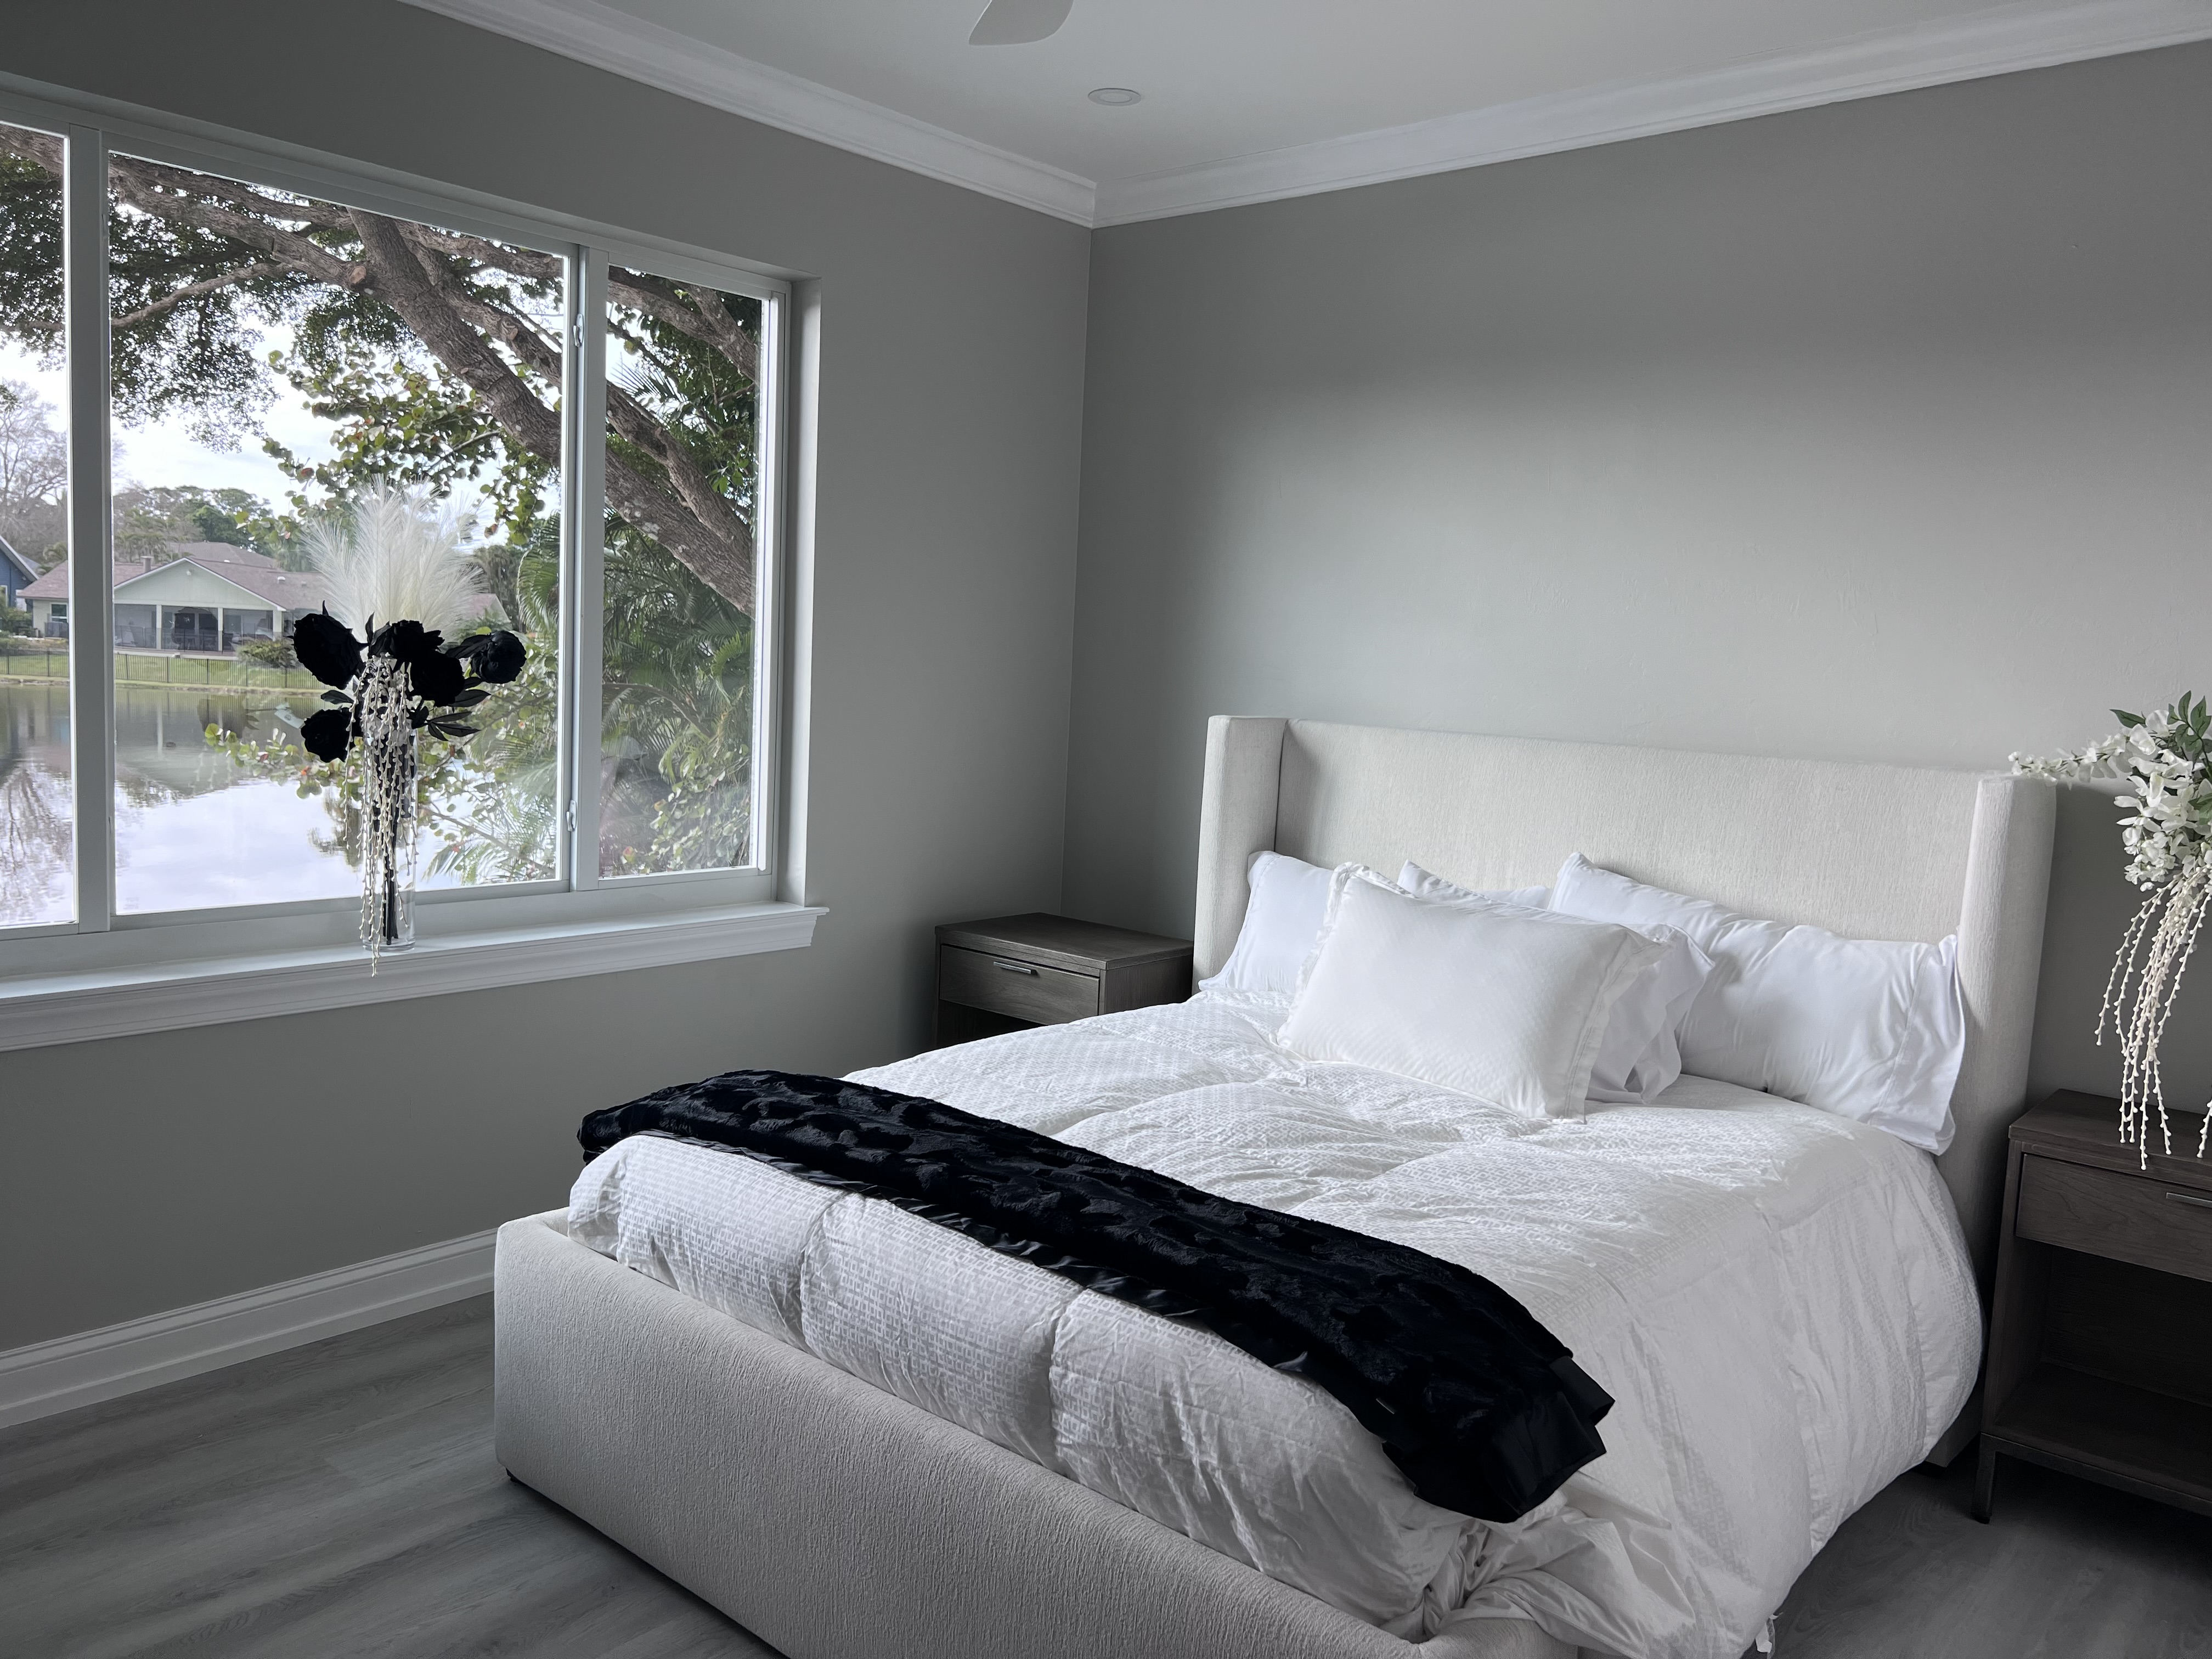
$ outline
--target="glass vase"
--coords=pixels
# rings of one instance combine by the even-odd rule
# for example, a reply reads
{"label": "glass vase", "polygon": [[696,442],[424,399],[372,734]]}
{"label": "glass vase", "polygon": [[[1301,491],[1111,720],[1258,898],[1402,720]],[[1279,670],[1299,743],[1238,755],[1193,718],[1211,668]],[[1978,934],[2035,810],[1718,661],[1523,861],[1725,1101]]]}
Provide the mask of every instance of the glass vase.
{"label": "glass vase", "polygon": [[386,833],[380,854],[364,870],[363,942],[374,955],[409,949],[415,941],[414,906],[416,876],[416,757],[411,738],[394,769],[404,772],[404,787],[373,809],[386,815]]}
{"label": "glass vase", "polygon": [[362,677],[357,716],[361,730],[362,938],[374,964],[382,953],[407,950],[413,944],[419,762],[416,735],[409,716],[406,670],[390,658],[371,658]]}

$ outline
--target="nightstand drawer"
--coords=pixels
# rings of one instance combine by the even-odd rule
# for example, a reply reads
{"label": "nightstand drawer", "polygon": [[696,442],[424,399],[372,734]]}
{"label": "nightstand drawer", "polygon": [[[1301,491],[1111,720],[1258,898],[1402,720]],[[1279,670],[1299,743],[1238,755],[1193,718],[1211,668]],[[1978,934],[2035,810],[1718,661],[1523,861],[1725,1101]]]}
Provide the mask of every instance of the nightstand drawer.
{"label": "nightstand drawer", "polygon": [[939,995],[943,1000],[987,1010],[1042,1024],[1063,1023],[1099,1013],[1099,979],[1039,964],[984,954],[950,945],[939,946]]}
{"label": "nightstand drawer", "polygon": [[2202,1279],[2212,1280],[2212,1193],[2172,1186],[2151,1176],[2124,1174],[2028,1155],[2021,1163],[2015,1232],[2024,1238]]}

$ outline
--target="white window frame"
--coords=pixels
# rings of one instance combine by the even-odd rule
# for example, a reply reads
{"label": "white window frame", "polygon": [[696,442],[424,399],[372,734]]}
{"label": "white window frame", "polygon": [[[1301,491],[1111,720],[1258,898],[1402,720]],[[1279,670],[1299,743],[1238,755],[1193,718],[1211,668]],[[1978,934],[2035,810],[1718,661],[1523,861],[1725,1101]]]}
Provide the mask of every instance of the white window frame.
{"label": "white window frame", "polygon": [[[792,761],[803,721],[803,680],[792,668],[805,649],[784,599],[793,586],[793,482],[812,475],[793,442],[799,406],[793,281],[749,262],[244,135],[0,76],[0,121],[64,135],[68,157],[64,186],[70,460],[70,609],[76,921],[0,929],[0,1050],[807,945],[822,908],[802,903],[793,831],[805,818]],[[418,893],[416,945],[371,969],[358,939],[359,901],[350,897],[155,914],[117,914],[114,905],[108,310],[106,270],[107,155],[114,150],[558,253],[569,260],[564,372],[559,756],[566,815],[556,879]],[[605,307],[609,262],[759,299],[763,306],[756,551],[753,867],[600,878],[598,871],[598,747],[601,659]]]}

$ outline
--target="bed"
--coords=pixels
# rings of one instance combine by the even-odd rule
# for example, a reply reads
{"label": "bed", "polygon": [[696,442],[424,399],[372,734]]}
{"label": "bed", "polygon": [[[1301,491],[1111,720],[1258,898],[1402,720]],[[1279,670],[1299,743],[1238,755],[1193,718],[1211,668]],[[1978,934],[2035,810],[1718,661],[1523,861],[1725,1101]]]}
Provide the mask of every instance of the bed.
{"label": "bed", "polygon": [[[512,1473],[693,1589],[787,1654],[1279,1656],[1559,1656],[1628,1646],[1606,1626],[1495,1584],[1482,1613],[1395,1633],[1259,1571],[1115,1500],[1110,1468],[1085,1485],[1012,1449],[1004,1425],[962,1425],[853,1374],[720,1309],[680,1265],[635,1273],[605,1254],[604,1218],[586,1201],[573,1223],[564,1212],[513,1223],[501,1233],[496,1289],[498,1455]],[[1604,1347],[1607,1322],[1575,1308],[1571,1273],[1547,1297],[1542,1262],[1572,1251],[1608,1181],[1624,1183],[1617,1206],[1676,1234],[1796,1203],[1816,1223],[1879,1202],[1901,1262],[1935,1261],[1960,1237],[1986,1280],[2005,1125],[2021,1105],[2051,844],[2048,787],[2004,777],[1224,718],[1210,729],[1200,829],[1196,954],[1201,976],[1220,967],[1237,934],[1250,855],[1273,849],[1321,864],[1419,862],[1480,886],[1540,883],[1572,851],[1645,880],[1858,937],[1933,940],[1955,932],[1969,1038],[1953,1106],[1958,1137],[1940,1161],[1783,1103],[1669,1093],[1665,1112],[1601,1114],[1574,1136],[1471,1135],[1481,1180],[1518,1182],[1532,1218],[1555,1226],[1513,1286],[1578,1349]],[[1831,1425],[1802,1455],[1634,1402],[1620,1429],[1665,1419],[1644,1453],[1677,1489],[1747,1490],[1765,1457],[1797,1471],[1790,1524],[1778,1528],[1711,1501],[1669,1518],[1695,1560],[1690,1615],[1723,1623],[1778,1596],[1809,1549],[1904,1462],[1956,1451],[1979,1344],[1971,1278],[1964,1267],[1893,1297],[1917,1310],[1911,1364],[1868,1355],[1775,1360],[1797,1383],[1850,1396],[1800,1402],[1802,1420]],[[1267,1073],[1265,1012],[1202,1001],[1152,1018],[1129,1015],[908,1061],[875,1075],[895,1086],[986,1109],[994,1089],[1030,1102],[1079,1097],[1103,1149],[1141,1164],[1149,1095],[1119,1079],[1183,1066],[1177,1088],[1237,1091],[1215,1123],[1296,1095],[1301,1080]],[[1799,1279],[1723,1288],[1775,1310],[1743,1324],[1756,1334],[1795,1319],[1799,1346],[1854,1347],[1853,1290],[1806,1277],[1834,1249],[1751,1250],[1716,1237],[1681,1259],[1773,1258]],[[1688,1397],[1725,1411],[1729,1372],[1761,1363],[1757,1344],[1705,1357]],[[1386,1198],[1418,1228],[1423,1200],[1370,1172],[1312,1200]],[[1419,1133],[1419,1102],[1376,1104],[1377,1135]],[[1601,1276],[1646,1298],[1631,1240]],[[1700,1206],[1699,1192],[1734,1182],[1737,1198]],[[1609,1355],[1612,1376],[1633,1376],[1633,1356]],[[1632,1479],[1612,1493],[1634,1512]],[[1253,1133],[1279,1140],[1280,1115]]]}

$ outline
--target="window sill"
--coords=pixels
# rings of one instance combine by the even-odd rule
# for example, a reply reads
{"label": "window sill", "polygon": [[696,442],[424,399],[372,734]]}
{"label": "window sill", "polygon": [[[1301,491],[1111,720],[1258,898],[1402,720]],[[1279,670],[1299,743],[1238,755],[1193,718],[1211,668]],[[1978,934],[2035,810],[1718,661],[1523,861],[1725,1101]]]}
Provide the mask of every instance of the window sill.
{"label": "window sill", "polygon": [[460,933],[421,940],[409,951],[385,956],[374,974],[358,944],[0,980],[0,1051],[17,1049],[804,947],[811,944],[820,907],[773,902],[647,917]]}

